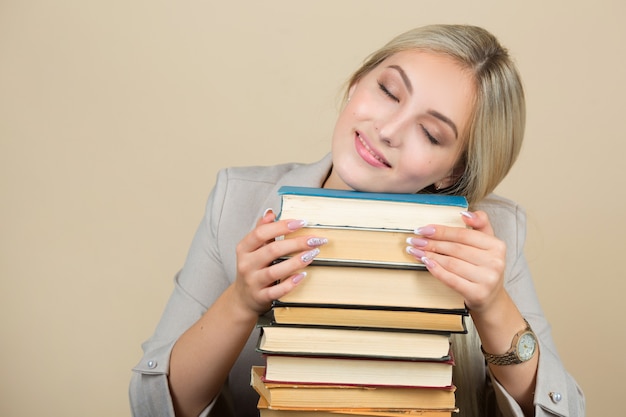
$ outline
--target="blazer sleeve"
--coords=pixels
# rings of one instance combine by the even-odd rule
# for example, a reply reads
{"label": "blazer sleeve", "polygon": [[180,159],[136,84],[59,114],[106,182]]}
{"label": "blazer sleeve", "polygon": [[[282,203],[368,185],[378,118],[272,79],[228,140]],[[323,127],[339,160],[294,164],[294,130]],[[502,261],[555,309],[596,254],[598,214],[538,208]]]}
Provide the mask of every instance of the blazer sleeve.
{"label": "blazer sleeve", "polygon": [[[194,236],[184,267],[175,277],[173,291],[152,337],[142,344],[143,356],[139,363],[133,368],[129,390],[131,408],[133,416],[140,417],[146,416],[173,417],[174,411],[168,381],[170,355],[173,347],[180,335],[199,319],[213,302],[229,284],[229,279],[220,259],[217,243],[218,227],[227,186],[226,174],[221,172],[207,202],[204,216]],[[220,396],[200,414],[206,417],[212,409],[221,407],[226,404],[219,404],[227,397]]]}
{"label": "blazer sleeve", "polygon": [[[585,396],[574,379],[565,369],[557,351],[551,332],[551,328],[541,308],[524,254],[524,247],[526,235],[526,214],[520,206],[508,200],[492,196],[480,207],[488,213],[496,234],[507,243],[507,272],[505,280],[505,287],[521,312],[537,335],[539,344],[539,358],[534,400],[536,416],[562,416],[581,417],[585,415]],[[505,416],[523,416],[521,408],[492,375],[490,375],[499,411]]]}
{"label": "blazer sleeve", "polygon": [[[131,409],[135,417],[151,416],[174,417],[173,406],[168,384],[169,361],[172,349],[176,341],[191,325],[197,321],[236,278],[236,245],[251,229],[265,208],[276,208],[280,201],[276,191],[280,185],[319,186],[330,170],[331,156],[327,155],[321,160],[312,164],[289,163],[272,166],[234,167],[220,170],[207,202],[204,216],[194,236],[185,264],[174,280],[174,289],[153,335],[142,345],[143,357],[133,370],[129,390]],[[257,333],[252,332],[246,345],[232,369],[220,395],[202,412],[201,416],[257,415],[256,404],[258,397],[249,384],[250,365],[262,363],[262,356],[254,349]]]}

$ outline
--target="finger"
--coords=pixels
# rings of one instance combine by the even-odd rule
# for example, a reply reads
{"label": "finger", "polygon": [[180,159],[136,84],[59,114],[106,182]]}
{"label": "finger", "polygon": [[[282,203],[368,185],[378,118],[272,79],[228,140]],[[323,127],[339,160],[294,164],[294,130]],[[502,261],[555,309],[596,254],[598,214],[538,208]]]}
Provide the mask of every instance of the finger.
{"label": "finger", "polygon": [[485,235],[481,232],[473,231],[476,234],[487,236],[491,241],[488,245],[488,249],[484,249],[456,242],[440,241],[432,239],[425,239],[421,237],[416,237],[407,239],[407,243],[412,246],[407,247],[407,252],[421,261],[424,256],[436,260],[447,269],[459,276],[464,277],[473,281],[479,281],[483,275],[487,274],[491,271],[495,271],[496,275],[501,273],[505,268],[506,245],[497,238]]}
{"label": "finger", "polygon": [[[308,264],[319,252],[318,248],[328,242],[326,238],[314,236],[301,236],[291,239],[282,239],[271,241],[251,252],[246,252],[238,253],[238,269],[241,273],[246,274],[254,273],[258,277],[260,276],[254,271],[263,271],[259,278],[261,285],[266,286],[291,274],[298,268]],[[294,261],[286,262],[281,262],[281,267],[271,267],[277,260],[287,258],[296,258],[299,256],[302,258],[299,264]]]}
{"label": "finger", "polygon": [[462,261],[475,266],[483,266],[495,268],[499,267],[499,260],[504,260],[506,253],[506,247],[503,242],[495,238],[490,243],[486,243],[483,248],[455,242],[440,241],[420,238],[411,238],[406,241],[411,246],[407,248],[407,252],[419,259],[423,256],[429,256],[433,254],[441,255]]}
{"label": "finger", "polygon": [[493,235],[488,234],[481,231],[467,228],[454,227],[439,225],[429,225],[415,229],[414,233],[425,240],[427,240],[432,243],[436,241],[441,242],[448,242],[460,245],[465,245],[482,249],[488,249],[493,241]]}
{"label": "finger", "polygon": [[[426,252],[424,257],[420,259],[427,267],[432,272],[434,266],[438,268],[438,270],[443,271],[461,279],[474,283],[484,282],[490,270],[482,267],[480,263],[473,263],[460,258],[438,254],[430,252]],[[428,262],[435,262],[430,266]]]}
{"label": "finger", "polygon": [[469,309],[473,309],[480,308],[488,303],[494,296],[497,292],[503,288],[503,282],[502,275],[495,270],[480,268],[474,268],[463,270],[451,264],[458,262],[452,258],[442,257],[435,255],[431,257],[424,257],[422,260],[431,274],[448,286],[462,295]]}
{"label": "finger", "polygon": [[474,281],[468,279],[463,276],[449,270],[440,263],[441,258],[436,255],[425,256],[421,259],[431,274],[441,281],[447,286],[464,296],[464,298],[467,298],[466,294],[470,294],[477,285]]}
{"label": "finger", "polygon": [[488,249],[477,248],[472,246],[443,242],[432,242],[433,247],[429,247],[431,243],[423,249],[425,255],[440,260],[440,263],[446,265],[446,269],[451,269],[460,276],[471,278],[473,280],[478,280],[483,272],[476,272],[481,270],[494,271],[499,274],[504,271],[506,262],[506,244],[494,237]]}
{"label": "finger", "polygon": [[276,240],[258,249],[255,253],[260,267],[268,265],[278,259],[285,258],[294,258],[299,256],[307,258],[310,256],[316,257],[319,252],[319,248],[316,253],[314,250],[328,242],[325,238],[313,236],[304,236],[296,238]]}
{"label": "finger", "polygon": [[485,233],[490,235],[494,235],[492,227],[487,214],[483,211],[476,211],[474,212],[466,211],[461,212],[462,218],[466,225],[476,230],[481,231]]}
{"label": "finger", "polygon": [[259,225],[273,222],[276,218],[276,216],[273,210],[274,209],[269,208],[264,211],[264,212],[261,217],[257,220],[256,226],[260,226]]}
{"label": "finger", "polygon": [[257,222],[257,226],[242,239],[239,244],[237,250],[243,252],[251,252],[274,240],[278,237],[299,229],[306,225],[306,221],[302,220],[285,220],[265,222],[274,216],[273,214],[267,214]]}
{"label": "finger", "polygon": [[[314,248],[282,261],[277,262],[269,268],[273,270],[269,275],[276,279],[276,284],[266,288],[266,295],[274,300],[278,299],[293,290],[300,282],[306,278],[307,274],[305,267],[311,263],[320,252],[319,248]],[[284,275],[288,278],[281,279]]]}
{"label": "finger", "polygon": [[[262,271],[263,278],[261,278],[261,284],[266,287],[271,286],[276,283],[280,283],[286,281],[295,281],[291,283],[295,286],[306,274],[303,274],[303,268],[310,264],[320,252],[320,248],[315,248],[301,252],[294,256],[274,262]],[[284,284],[281,288],[286,288],[290,286]]]}
{"label": "finger", "polygon": [[264,290],[265,294],[269,299],[273,300],[277,300],[283,297],[294,289],[299,283],[305,279],[307,275],[306,271],[300,271],[295,274],[280,282],[275,285],[268,287]]}
{"label": "finger", "polygon": [[320,252],[319,247],[301,252],[294,256],[275,262],[274,264],[267,268],[267,274],[271,276],[274,281],[284,281],[289,279],[293,275],[303,271],[305,267],[312,263],[315,258]]}

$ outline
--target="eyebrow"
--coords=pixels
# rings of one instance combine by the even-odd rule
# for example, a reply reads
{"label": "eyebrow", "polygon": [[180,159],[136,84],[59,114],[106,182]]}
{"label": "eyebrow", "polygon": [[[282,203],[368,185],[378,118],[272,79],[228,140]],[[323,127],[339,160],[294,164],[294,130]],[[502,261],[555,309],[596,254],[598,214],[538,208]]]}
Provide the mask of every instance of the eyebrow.
{"label": "eyebrow", "polygon": [[[454,132],[456,138],[458,138],[458,131],[456,126],[454,122],[449,118],[435,110],[428,110],[427,113],[447,124]],[[401,77],[409,93],[412,94],[413,92],[413,88],[411,83],[406,73],[400,66],[396,65],[390,65],[387,67],[397,71]]]}
{"label": "eyebrow", "polygon": [[454,122],[450,119],[444,115],[434,110],[428,110],[427,113],[440,120],[447,124],[454,132],[455,136],[455,138],[458,138],[458,133],[457,128]]}
{"label": "eyebrow", "polygon": [[411,94],[413,93],[413,89],[412,85],[405,72],[400,66],[396,65],[389,65],[388,68],[391,68],[396,70],[400,75],[407,89]]}

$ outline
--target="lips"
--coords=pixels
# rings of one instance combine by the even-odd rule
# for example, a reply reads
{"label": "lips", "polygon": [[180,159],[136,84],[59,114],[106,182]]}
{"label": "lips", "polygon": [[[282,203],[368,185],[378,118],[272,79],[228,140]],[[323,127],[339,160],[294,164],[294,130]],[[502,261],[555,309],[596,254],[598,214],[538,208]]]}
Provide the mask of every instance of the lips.
{"label": "lips", "polygon": [[362,137],[360,133],[356,131],[355,146],[358,154],[369,164],[376,167],[391,167],[388,161],[381,155],[374,150],[369,144],[366,138]]}

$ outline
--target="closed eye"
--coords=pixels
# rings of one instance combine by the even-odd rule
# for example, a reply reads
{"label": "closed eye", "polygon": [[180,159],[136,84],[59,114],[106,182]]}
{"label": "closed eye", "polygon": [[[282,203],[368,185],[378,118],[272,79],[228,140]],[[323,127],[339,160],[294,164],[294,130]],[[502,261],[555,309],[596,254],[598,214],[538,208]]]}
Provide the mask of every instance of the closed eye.
{"label": "closed eye", "polygon": [[429,131],[423,126],[425,125],[420,124],[420,126],[425,135],[428,139],[433,145],[439,145],[440,143],[435,137],[431,135]]}
{"label": "closed eye", "polygon": [[383,83],[379,82],[378,81],[378,85],[382,92],[387,96],[393,100],[397,102],[399,102],[399,99],[391,93]]}

